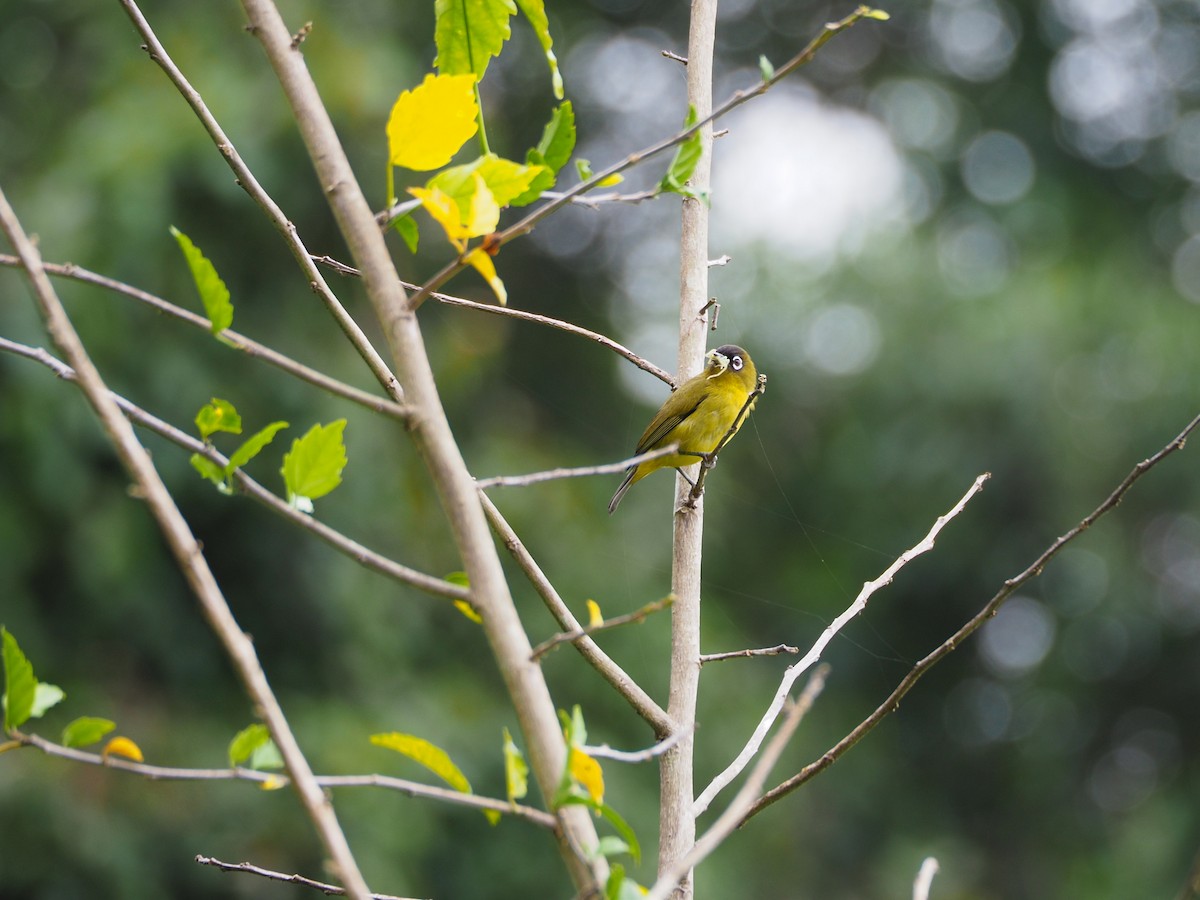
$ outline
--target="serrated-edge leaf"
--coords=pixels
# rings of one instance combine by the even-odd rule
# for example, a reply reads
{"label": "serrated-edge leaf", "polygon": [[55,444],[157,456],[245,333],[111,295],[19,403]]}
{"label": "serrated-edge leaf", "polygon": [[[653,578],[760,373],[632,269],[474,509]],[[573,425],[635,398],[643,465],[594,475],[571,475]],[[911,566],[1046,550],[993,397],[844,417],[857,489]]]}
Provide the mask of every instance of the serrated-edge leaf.
{"label": "serrated-edge leaf", "polygon": [[314,424],[305,435],[294,440],[290,451],[285,455],[281,471],[283,475],[290,502],[294,502],[294,498],[304,498],[310,501],[325,496],[341,483],[341,474],[348,462],[343,437],[347,419],[339,419],[324,425]]}
{"label": "serrated-edge leaf", "polygon": [[287,421],[276,421],[263,428],[244,442],[231,456],[225,470],[225,475],[229,475],[235,470],[244,466],[272,441],[277,432],[290,426]]}
{"label": "serrated-edge leaf", "polygon": [[437,55],[434,64],[442,74],[474,74],[478,80],[482,80],[491,58],[498,55],[511,34],[510,19],[517,9],[512,0],[435,0],[435,40]]}
{"label": "serrated-edge leaf", "polygon": [[556,56],[552,49],[553,41],[549,31],[549,23],[545,12],[543,0],[516,0],[520,9],[532,26],[545,55],[551,73],[553,93],[556,99],[561,100],[564,95],[563,82]]}
{"label": "serrated-edge leaf", "polygon": [[429,171],[445,165],[478,130],[478,108],[475,91],[475,77],[469,74],[430,74],[417,87],[401,93],[393,105],[386,127],[389,163],[416,171]]}
{"label": "serrated-edge leaf", "polygon": [[21,650],[14,636],[4,628],[0,627],[5,677],[4,712],[4,722],[6,730],[18,728],[30,718],[36,692],[37,681],[34,676],[32,664]]}
{"label": "serrated-edge leaf", "polygon": [[98,741],[116,728],[115,722],[104,718],[83,716],[76,719],[69,723],[63,730],[61,742],[65,747],[80,747],[87,746]]}
{"label": "serrated-edge leaf", "polygon": [[188,264],[207,316],[210,322],[210,328],[214,336],[232,325],[233,317],[233,307],[230,301],[230,293],[212,263],[192,241],[187,235],[174,226],[170,226],[170,233],[174,236],[182,251]]}
{"label": "serrated-edge leaf", "polygon": [[30,713],[30,718],[39,718],[47,711],[65,698],[65,693],[59,686],[42,682],[38,682],[35,689],[34,701]]}
{"label": "serrated-edge leaf", "polygon": [[254,751],[270,739],[269,729],[263,724],[257,723],[248,726],[237,733],[231,741],[228,748],[228,756],[231,767],[237,767],[250,758]]}
{"label": "serrated-edge leaf", "polygon": [[372,735],[370,739],[372,744],[398,752],[423,766],[443,780],[452,788],[462,793],[472,793],[469,781],[445,751],[425,739],[412,735],[395,732]]}

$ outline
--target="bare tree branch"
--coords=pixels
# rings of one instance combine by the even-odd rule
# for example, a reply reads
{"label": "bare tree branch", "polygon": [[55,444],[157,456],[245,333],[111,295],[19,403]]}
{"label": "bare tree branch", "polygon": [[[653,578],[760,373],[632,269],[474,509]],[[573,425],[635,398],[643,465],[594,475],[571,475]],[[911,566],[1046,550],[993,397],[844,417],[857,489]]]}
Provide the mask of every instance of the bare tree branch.
{"label": "bare tree branch", "polygon": [[202,611],[230,658],[249,695],[270,730],[303,805],[340,877],[357,900],[370,894],[330,803],[321,791],[259,663],[252,641],[240,628],[206,562],[201,549],[146,452],[94,366],[52,286],[35,247],[27,237],[5,195],[0,190],[0,224],[28,274],[39,309],[50,334],[76,372],[77,381],[122,462],[155,519],[179,567],[199,601]]}
{"label": "bare tree branch", "polygon": [[598,758],[605,758],[620,762],[634,764],[650,761],[668,751],[678,743],[682,736],[681,731],[676,733],[644,750],[638,751],[621,751],[611,748],[606,744],[595,746],[584,745],[580,749],[592,756]]}
{"label": "bare tree branch", "polygon": [[579,628],[555,635],[534,647],[531,656],[534,660],[539,659],[552,649],[564,643],[576,641],[599,632],[643,621],[649,616],[670,606],[674,597],[669,596],[661,600],[650,603],[630,613],[607,619],[597,624]]}
{"label": "bare tree branch", "polygon": [[950,653],[987,621],[1012,594],[1026,583],[1041,574],[1046,564],[1068,544],[1093,525],[1097,520],[1117,506],[1126,493],[1138,479],[1172,453],[1183,449],[1190,434],[1200,426],[1199,414],[1173,440],[1152,456],[1136,464],[1131,471],[1100,505],[1069,531],[1057,539],[1020,574],[1007,580],[982,609],[936,649],[916,664],[880,706],[834,746],[795,775],[766,793],[745,815],[748,819],[796,789],[835,762],[899,706],[900,701],[926,672]]}
{"label": "bare tree branch", "polygon": [[936,538],[944,526],[954,519],[980,490],[991,474],[985,473],[978,476],[970,488],[948,513],[939,517],[923,539],[896,559],[878,578],[865,584],[852,604],[828,626],[803,658],[788,668],[775,695],[747,744],[731,764],[711,782],[697,799],[694,806],[697,816],[704,812],[718,793],[742,771],[757,752],[771,726],[779,714],[793,683],[803,672],[817,661],[832,638],[850,621],[866,609],[867,602],[874,593],[891,583],[896,574],[912,559],[932,549]]}
{"label": "bare tree branch", "polygon": [[554,480],[579,477],[587,477],[620,473],[643,462],[678,453],[678,444],[674,443],[667,446],[650,451],[619,462],[586,467],[570,468],[560,468],[516,476],[498,476],[477,480],[476,485],[482,490],[494,487],[523,487]]}
{"label": "bare tree branch", "polygon": [[[560,627],[569,632],[580,631],[584,629],[517,535],[489,497],[480,492],[484,511],[495,534],[505,545]],[[667,714],[646,692],[589,637],[585,635],[572,642],[582,657],[623,696],[631,706],[653,729],[656,737],[663,739],[675,732],[674,726]]]}
{"label": "bare tree branch", "polygon": [[784,654],[796,654],[800,652],[799,648],[782,643],[771,647],[756,649],[749,649],[702,655],[700,659],[701,665],[730,659],[769,656]]}
{"label": "bare tree branch", "polygon": [[646,896],[646,900],[666,900],[691,870],[708,856],[737,828],[746,812],[753,804],[767,777],[795,731],[823,689],[829,669],[828,665],[821,665],[814,671],[798,699],[790,704],[779,730],[769,743],[748,776],[746,782],[727,808],[702,837],[697,840],[687,853],[664,869]]}
{"label": "bare tree branch", "polygon": [[[222,342],[248,356],[262,360],[320,389],[401,421],[405,421],[409,412],[406,407],[388,399],[371,394],[303,364],[284,354],[230,329],[220,332]],[[44,263],[44,268],[49,274],[101,287],[131,298],[204,331],[210,331],[210,323],[208,319],[135,287],[95,273],[71,263],[61,264]],[[0,266],[20,267],[20,261],[14,256],[0,254]]]}
{"label": "bare tree branch", "polygon": [[[194,859],[196,863],[217,868],[225,872],[237,872],[251,874],[271,880],[285,882],[315,889],[331,896],[345,896],[345,890],[337,886],[307,878],[297,874],[290,875],[254,865],[248,862],[230,863],[198,854]],[[413,900],[411,899],[388,894],[373,893],[369,895],[373,900]]]}
{"label": "bare tree branch", "polygon": [[[366,568],[435,596],[470,602],[471,593],[467,588],[405,566],[366,547],[310,515],[301,512],[238,468],[233,474],[233,483],[239,491],[296,525],[308,531]],[[110,395],[125,415],[136,424],[153,432],[184,449],[204,456],[223,469],[229,460],[214,448],[148,412],[122,396],[110,391]],[[75,371],[41,348],[35,348],[0,337],[0,350],[41,363],[63,380],[76,381]]]}
{"label": "bare tree branch", "polygon": [[933,857],[927,857],[922,863],[914,883],[912,900],[928,900],[933,880],[939,869],[938,861]]}

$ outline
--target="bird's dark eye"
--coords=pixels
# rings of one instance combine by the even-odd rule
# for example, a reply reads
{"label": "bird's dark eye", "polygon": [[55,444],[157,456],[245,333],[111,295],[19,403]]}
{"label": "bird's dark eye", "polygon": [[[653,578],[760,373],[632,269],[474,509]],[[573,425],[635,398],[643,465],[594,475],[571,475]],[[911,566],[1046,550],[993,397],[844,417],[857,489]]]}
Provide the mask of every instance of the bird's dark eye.
{"label": "bird's dark eye", "polygon": [[743,361],[741,356],[736,355],[732,357],[730,365],[734,371],[740,371],[743,367]]}

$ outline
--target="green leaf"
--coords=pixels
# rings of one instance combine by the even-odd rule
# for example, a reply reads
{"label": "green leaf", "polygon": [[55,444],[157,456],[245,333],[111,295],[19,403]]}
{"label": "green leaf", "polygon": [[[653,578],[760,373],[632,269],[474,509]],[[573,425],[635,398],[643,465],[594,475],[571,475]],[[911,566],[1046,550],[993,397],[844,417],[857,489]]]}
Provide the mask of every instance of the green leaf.
{"label": "green leaf", "polygon": [[372,744],[396,751],[420,764],[428,769],[456,790],[463,793],[471,793],[471,787],[466,777],[453,762],[445,751],[428,741],[412,735],[393,732],[373,735],[369,738]]}
{"label": "green leaf", "polygon": [[532,26],[545,54],[551,73],[553,90],[555,98],[560,100],[564,97],[563,82],[556,57],[552,49],[553,42],[549,30],[549,23],[545,12],[543,0],[517,0],[517,4]]}
{"label": "green leaf", "polygon": [[576,159],[575,165],[577,174],[581,182],[585,182],[594,177],[594,173],[591,167],[589,159]]}
{"label": "green leaf", "polygon": [[865,18],[869,18],[881,21],[886,21],[890,19],[890,14],[883,10],[870,8],[872,9],[863,9],[862,14]]}
{"label": "green leaf", "polygon": [[225,400],[215,397],[199,410],[194,420],[202,439],[206,441],[212,434],[220,432],[240,434],[242,430],[242,422],[233,404]]}
{"label": "green leaf", "polygon": [[565,796],[555,797],[555,807],[574,805],[582,805],[596,810],[610,822],[627,845],[630,854],[636,864],[640,864],[641,853],[640,844],[634,831],[623,818],[611,807],[606,804],[596,802],[582,790]]}
{"label": "green leaf", "polygon": [[566,101],[555,110],[550,121],[546,126],[537,147],[527,152],[526,163],[530,166],[539,166],[543,169],[535,176],[527,191],[511,201],[512,206],[519,207],[534,202],[543,192],[555,186],[557,174],[569,159],[574,149],[576,137],[575,121],[571,101]]}
{"label": "green leaf", "polygon": [[760,55],[759,62],[760,73],[764,82],[770,81],[775,75],[775,69],[768,59],[765,55]]}
{"label": "green leaf", "polygon": [[95,743],[115,729],[115,722],[102,718],[85,716],[76,719],[67,725],[63,730],[61,742],[65,747],[82,747]]}
{"label": "green leaf", "polygon": [[302,511],[312,511],[312,501],[328,494],[341,483],[341,473],[348,462],[343,437],[346,420],[340,419],[323,426],[317,423],[302,437],[294,440],[290,451],[285,455],[281,472],[284,478],[289,502]]}
{"label": "green leaf", "polygon": [[396,232],[400,235],[411,253],[416,254],[419,241],[419,228],[414,218],[410,215],[406,215],[393,221],[392,226]]}
{"label": "green leaf", "polygon": [[566,164],[574,150],[576,141],[576,131],[575,118],[571,101],[565,101],[556,108],[549,122],[544,129],[542,137],[535,150],[543,157],[543,162],[556,173]]}
{"label": "green leaf", "polygon": [[284,762],[276,744],[272,739],[268,739],[266,742],[255,748],[250,758],[249,767],[256,770],[279,769],[284,767]]}
{"label": "green leaf", "polygon": [[613,864],[610,870],[610,875],[605,888],[605,900],[640,900],[647,892],[634,880],[626,877],[624,867],[619,864]]}
{"label": "green leaf", "polygon": [[231,326],[233,319],[233,307],[230,301],[230,293],[213,265],[183,232],[171,225],[170,231],[177,241],[187,261],[210,323],[212,333],[216,335]]}
{"label": "green leaf", "polygon": [[249,726],[240,731],[231,741],[228,748],[228,756],[231,767],[237,767],[250,758],[257,749],[270,741],[269,729],[263,724],[257,723]]}
{"label": "green leaf", "polygon": [[444,576],[444,580],[452,584],[468,588],[470,587],[470,582],[468,574],[464,571],[454,571]]}
{"label": "green leaf", "polygon": [[19,727],[30,718],[34,704],[37,684],[31,664],[20,648],[14,636],[4,628],[0,627],[5,678],[4,711],[4,726],[6,731]]}
{"label": "green leaf", "polygon": [[529,769],[522,753],[513,741],[509,731],[506,726],[503,730],[503,754],[505,769],[506,795],[509,803],[514,803],[527,795]]}
{"label": "green leaf", "polygon": [[229,494],[231,490],[227,482],[227,477],[224,469],[200,453],[193,453],[189,460],[193,468],[203,477],[209,480],[224,493]]}
{"label": "green leaf", "polygon": [[288,423],[284,421],[277,421],[270,424],[249,438],[234,452],[225,468],[224,474],[228,476],[235,470],[244,466],[272,441],[277,432],[288,427]]}
{"label": "green leaf", "polygon": [[[701,157],[703,150],[700,130],[698,129],[679,145],[668,171],[659,185],[659,190],[695,196],[692,192],[685,188],[685,184],[692,175]],[[695,125],[698,120],[697,114],[694,106],[690,105],[684,124],[685,129]]]}
{"label": "green leaf", "polygon": [[38,682],[35,689],[34,701],[30,713],[30,718],[39,718],[48,710],[62,701],[65,697],[65,692],[58,686],[46,683]]}
{"label": "green leaf", "polygon": [[510,20],[517,10],[513,0],[435,0],[435,39],[437,54],[434,64],[442,74],[473,74],[481,81],[492,56],[497,56],[511,35]]}

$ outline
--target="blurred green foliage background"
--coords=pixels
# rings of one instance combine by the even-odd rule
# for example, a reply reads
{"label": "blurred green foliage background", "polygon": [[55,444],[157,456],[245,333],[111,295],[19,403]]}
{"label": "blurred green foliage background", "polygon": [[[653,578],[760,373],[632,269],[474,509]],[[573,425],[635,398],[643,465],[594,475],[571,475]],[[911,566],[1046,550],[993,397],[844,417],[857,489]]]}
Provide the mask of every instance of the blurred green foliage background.
{"label": "blurred green foliage background", "polygon": [[[1200,409],[1200,14],[1184,0],[917,0],[889,5],[890,23],[861,22],[785,86],[729,115],[716,146],[713,207],[712,290],[722,304],[715,343],[741,342],[770,377],[767,396],[707,484],[705,651],[808,642],[985,470],[994,474],[982,496],[831,646],[832,680],[779,767],[780,778],[815,757],[875,707],[905,673]],[[701,897],[903,897],[924,855],[942,861],[933,896],[950,898],[1174,896],[1200,844],[1200,472],[1193,447],[1168,460],[912,693],[899,712],[828,772],[736,833],[697,873]],[[173,88],[150,61],[117,2],[0,0],[0,183],[48,260],[74,262],[196,308],[194,288],[167,226],[181,227],[213,261],[234,294],[237,329],[368,389],[371,380]],[[0,620],[17,636],[39,675],[69,695],[36,729],[50,737],[77,714],[109,716],[158,764],[220,767],[228,741],[254,714],[78,393],[31,362],[0,356]],[[366,742],[375,731],[415,732],[445,747],[483,794],[503,795],[500,728],[516,725],[480,631],[450,607],[366,572],[243,499],[220,497],[172,445],[146,437],[319,772],[422,775],[413,765]],[[301,897],[309,892],[195,866],[196,853],[321,877],[319,849],[292,795],[241,784],[155,783],[24,752],[0,756],[0,898]],[[113,389],[181,426],[214,394],[236,403],[250,432],[277,418],[294,425],[249,471],[276,488],[279,453],[311,423],[346,416],[350,461],[342,488],[317,504],[318,517],[377,549],[435,575],[460,568],[421,466],[400,428],[238,356],[206,336],[93,287],[58,282],[73,318]],[[477,476],[613,461],[626,455],[666,388],[592,343],[555,331],[428,303],[420,314],[452,424]],[[565,210],[496,260],[513,305],[595,327],[673,369],[677,286],[678,199]],[[455,898],[570,896],[550,841],[528,828],[371,789],[336,793],[341,819],[376,891]],[[585,156],[598,168],[672,131],[686,110],[682,67],[659,51],[686,52],[687,4],[578,0],[546,4]],[[346,257],[272,75],[234,4],[154,3],[144,7],[158,34],[314,253]],[[670,478],[643,483],[611,519],[604,509],[617,478],[496,490],[495,500],[576,611],[591,597],[611,616],[661,597],[670,585]],[[432,3],[283,4],[290,25],[314,24],[303,49],[373,204],[382,206],[387,110],[432,67]],[[849,3],[725,0],[718,29],[717,98],[757,81],[760,54],[780,65]],[[712,665],[702,676],[697,791],[735,754],[763,711],[787,660],[773,657]],[[514,159],[536,142],[554,99],[529,26],[516,20],[513,41],[482,84],[492,147]],[[633,749],[650,743],[649,731],[568,649],[545,661],[557,705],[583,704],[592,741]],[[648,851],[636,878],[652,882],[658,781],[654,768],[607,765],[608,801],[633,823]],[[602,644],[665,703],[668,622],[663,617],[603,638]],[[46,345],[19,273],[0,268],[0,336]],[[400,270],[417,282],[452,251],[427,227],[415,260],[395,241]],[[514,569],[514,590],[534,641],[554,625]],[[377,338],[359,285],[330,276],[347,305]],[[489,302],[486,286],[466,273],[448,290]],[[654,183],[666,159],[644,164],[621,189]]]}

